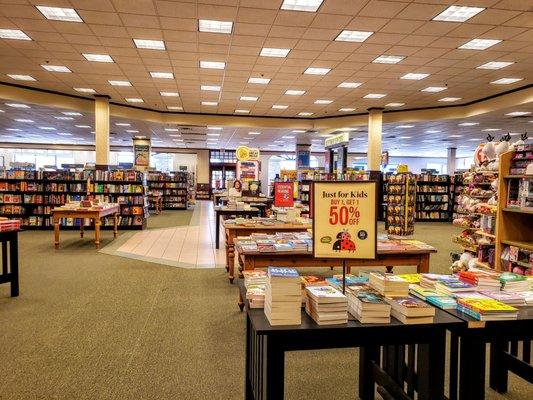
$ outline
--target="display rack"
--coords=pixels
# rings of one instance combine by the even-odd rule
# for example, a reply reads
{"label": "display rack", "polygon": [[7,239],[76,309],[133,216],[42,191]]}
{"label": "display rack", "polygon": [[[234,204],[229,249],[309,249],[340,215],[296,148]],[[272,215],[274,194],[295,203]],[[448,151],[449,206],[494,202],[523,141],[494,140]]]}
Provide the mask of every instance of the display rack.
{"label": "display rack", "polygon": [[[148,215],[148,202],[146,190],[146,180],[144,174],[136,171],[98,171],[88,170],[79,172],[59,171],[27,171],[12,170],[8,171],[0,171],[0,216],[22,219],[22,228],[29,229],[53,229],[51,210],[56,206],[60,206],[72,201],[79,201],[91,197],[102,202],[119,203],[121,207],[119,225],[121,229],[143,229],[146,225],[146,219]],[[71,227],[77,229],[80,220],[67,219],[61,219],[62,229]],[[102,223],[103,228],[111,229],[113,225],[111,219],[105,219]]]}
{"label": "display rack", "polygon": [[385,225],[386,229],[389,234],[403,236],[412,235],[414,232],[414,222],[416,202],[415,203],[416,193],[416,176],[410,173],[399,173],[395,174],[387,175],[387,193],[383,199],[387,203]]}
{"label": "display rack", "polygon": [[211,196],[211,191],[210,184],[206,183],[197,183],[196,186],[196,199],[199,200],[210,200]]}
{"label": "display rack", "polygon": [[510,271],[525,275],[531,275],[533,266],[533,175],[526,175],[527,164],[533,163],[533,145],[518,145],[515,151],[505,153],[500,156],[498,191],[498,206],[496,228],[496,250],[495,263],[496,269]]}
{"label": "display rack", "polygon": [[301,203],[307,205],[310,203],[312,186],[313,180],[310,180],[307,179],[303,180],[299,180],[298,194],[298,198]]}
{"label": "display rack", "polygon": [[[150,193],[156,194],[160,194],[162,198],[162,206],[164,210],[186,210],[188,206],[188,172],[178,171],[169,173],[157,172],[150,172],[148,176],[148,186]],[[155,203],[150,206],[155,208]]]}
{"label": "display rack", "polygon": [[446,175],[420,174],[417,177],[416,208],[416,221],[448,222],[451,217],[451,183],[450,176]]}
{"label": "display rack", "polygon": [[452,214],[452,220],[456,218],[459,214],[457,212],[459,205],[458,201],[460,198],[460,196],[464,190],[463,175],[462,173],[456,173],[451,179],[451,192],[452,200],[451,198],[452,208],[451,212]]}

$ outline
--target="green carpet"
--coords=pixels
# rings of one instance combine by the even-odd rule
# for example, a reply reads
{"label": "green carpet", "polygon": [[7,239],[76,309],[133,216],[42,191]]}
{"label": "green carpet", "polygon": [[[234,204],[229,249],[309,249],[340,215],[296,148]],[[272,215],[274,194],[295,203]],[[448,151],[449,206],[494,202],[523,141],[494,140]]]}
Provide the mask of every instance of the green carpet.
{"label": "green carpet", "polygon": [[[244,318],[236,306],[237,288],[227,282],[225,270],[192,270],[169,267],[97,253],[89,239],[79,240],[76,232],[63,232],[61,249],[53,250],[53,232],[24,232],[20,234],[21,296],[13,299],[8,297],[9,285],[0,285],[0,400],[33,399],[114,399],[121,400],[158,399],[239,400],[243,398],[244,338]],[[354,399],[357,385],[357,350],[299,352],[288,354],[286,365],[286,399]],[[432,256],[432,271],[441,272],[449,269],[448,254],[454,247],[450,243],[451,233],[457,230],[446,224],[418,224],[416,236],[438,247],[439,254]],[[509,395],[501,396],[488,389],[487,399],[531,399],[531,387],[511,374]],[[172,219],[186,221],[186,215],[165,214],[152,218],[150,225],[160,227]],[[112,233],[107,231],[102,234],[104,245],[112,241]]]}

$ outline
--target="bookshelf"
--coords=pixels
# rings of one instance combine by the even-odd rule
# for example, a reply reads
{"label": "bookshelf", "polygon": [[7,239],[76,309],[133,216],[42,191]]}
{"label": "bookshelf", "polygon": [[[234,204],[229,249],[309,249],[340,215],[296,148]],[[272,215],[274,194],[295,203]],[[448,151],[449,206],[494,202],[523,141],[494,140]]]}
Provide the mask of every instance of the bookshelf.
{"label": "bookshelf", "polygon": [[450,209],[451,197],[451,180],[449,175],[418,174],[417,177],[416,204],[416,221],[448,222],[451,217]]}
{"label": "bookshelf", "polygon": [[210,200],[211,196],[211,191],[210,184],[206,183],[197,183],[196,186],[196,200]]}
{"label": "bookshelf", "polygon": [[416,196],[416,176],[410,173],[399,173],[386,176],[387,183],[386,194],[383,199],[386,203],[386,213],[385,226],[388,233],[394,235],[405,236],[412,235],[414,231],[415,210],[416,204],[415,200]]}
{"label": "bookshelf", "polygon": [[[162,195],[163,210],[186,210],[188,206],[188,194],[189,178],[187,172],[178,171],[178,172],[165,173],[161,172],[149,172],[147,180],[148,184],[148,188],[151,193],[158,193]],[[151,208],[155,208],[155,205],[151,204]]]}
{"label": "bookshelf", "polygon": [[515,151],[506,152],[500,156],[498,187],[498,202],[496,226],[496,244],[495,267],[497,271],[510,271],[525,275],[531,275],[533,266],[533,175],[525,175],[527,164],[533,163],[533,145],[519,145]]}
{"label": "bookshelf", "polygon": [[304,180],[299,180],[298,185],[299,185],[298,192],[298,198],[301,203],[305,205],[306,205],[310,204],[311,192],[311,191],[313,180],[306,179]]}
{"label": "bookshelf", "polygon": [[[119,203],[121,208],[119,223],[120,229],[143,229],[146,225],[146,219],[148,215],[148,204],[144,174],[134,171],[98,171],[88,170],[80,172],[58,171],[30,171],[10,170],[0,172],[0,216],[21,219],[23,229],[53,229],[51,210],[56,206],[60,206],[71,201],[80,201],[90,196],[103,202]],[[71,227],[77,229],[80,221],[69,219],[62,219],[62,229]],[[104,219],[102,228],[112,229],[113,225],[111,219]]]}

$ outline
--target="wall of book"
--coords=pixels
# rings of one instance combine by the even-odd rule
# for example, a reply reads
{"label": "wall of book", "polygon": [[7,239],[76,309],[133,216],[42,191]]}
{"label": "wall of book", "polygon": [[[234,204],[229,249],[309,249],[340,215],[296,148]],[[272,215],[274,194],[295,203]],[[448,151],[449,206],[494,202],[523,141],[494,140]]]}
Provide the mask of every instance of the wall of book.
{"label": "wall of book", "polygon": [[417,221],[431,221],[443,222],[451,220],[451,180],[449,175],[420,174],[416,178],[417,187],[416,194],[416,213],[415,217]]}
{"label": "wall of book", "polygon": [[160,194],[162,198],[163,209],[170,210],[187,210],[188,203],[189,173],[182,171],[167,173],[159,172],[149,172],[147,178],[149,193],[156,194]]}
{"label": "wall of book", "polygon": [[[23,227],[27,229],[53,229],[53,224],[51,214],[53,208],[71,201],[80,201],[90,196],[103,202],[120,204],[121,210],[119,221],[120,229],[143,229],[146,225],[146,219],[148,215],[148,202],[145,177],[143,173],[123,170],[115,171],[98,171],[88,170],[79,172],[59,171],[33,171],[9,170],[0,172],[0,216],[21,219]],[[76,226],[80,221],[69,219],[61,220],[63,227]],[[111,228],[113,224],[111,218],[102,220],[102,226]]]}

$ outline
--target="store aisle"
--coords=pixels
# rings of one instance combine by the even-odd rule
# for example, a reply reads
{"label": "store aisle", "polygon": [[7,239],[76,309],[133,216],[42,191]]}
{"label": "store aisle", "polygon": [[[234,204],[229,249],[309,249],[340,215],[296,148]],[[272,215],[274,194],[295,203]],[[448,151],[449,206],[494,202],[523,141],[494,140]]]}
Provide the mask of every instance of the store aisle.
{"label": "store aisle", "polygon": [[[209,201],[198,201],[188,225],[157,229],[149,229],[131,235],[123,242],[109,246],[101,250],[103,253],[166,265],[184,268],[216,268],[225,266],[225,253],[223,249],[215,249],[215,237],[213,203]],[[164,219],[164,214],[150,218]]]}

